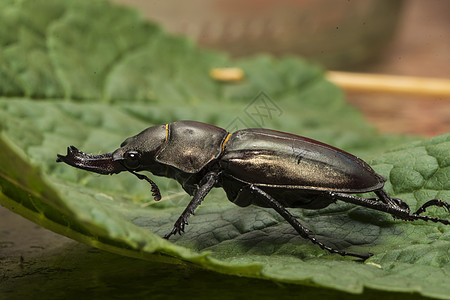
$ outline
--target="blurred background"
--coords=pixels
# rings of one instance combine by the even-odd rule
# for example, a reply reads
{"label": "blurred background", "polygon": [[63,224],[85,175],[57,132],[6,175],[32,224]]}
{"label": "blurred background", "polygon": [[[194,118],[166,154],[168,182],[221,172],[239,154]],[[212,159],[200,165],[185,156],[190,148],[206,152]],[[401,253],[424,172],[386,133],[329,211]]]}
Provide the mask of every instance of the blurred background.
{"label": "blurred background", "polygon": [[[202,46],[226,52],[235,57],[267,53],[278,55],[298,55],[319,63],[329,70],[340,70],[399,75],[445,78],[450,78],[450,1],[440,0],[423,1],[419,0],[284,0],[277,1],[265,0],[198,0],[184,1],[168,0],[164,1],[148,0],[113,0],[118,3],[140,9],[146,17],[159,23],[169,32],[187,36],[196,41]],[[450,131],[450,96],[424,96],[383,93],[349,92],[348,99],[362,111],[368,120],[383,132],[414,134],[432,136]]]}

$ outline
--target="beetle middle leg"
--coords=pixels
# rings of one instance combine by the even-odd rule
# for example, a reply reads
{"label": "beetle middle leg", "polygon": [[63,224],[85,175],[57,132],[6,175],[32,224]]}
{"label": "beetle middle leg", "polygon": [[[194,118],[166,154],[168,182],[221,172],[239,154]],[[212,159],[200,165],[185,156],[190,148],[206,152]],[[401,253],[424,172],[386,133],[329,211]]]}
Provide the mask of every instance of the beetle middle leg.
{"label": "beetle middle leg", "polygon": [[253,185],[249,185],[248,188],[253,192],[257,194],[268,206],[272,208],[282,216],[300,235],[301,237],[309,240],[313,243],[317,245],[321,248],[330,252],[331,253],[338,254],[344,256],[351,256],[359,258],[365,260],[374,254],[357,254],[339,250],[334,249],[324,244],[316,239],[309,234],[309,230],[306,228],[275,199],[260,188]]}
{"label": "beetle middle leg", "polygon": [[181,215],[175,223],[173,229],[167,234],[163,238],[167,239],[171,236],[177,233],[180,234],[184,232],[184,227],[188,224],[187,221],[188,217],[193,214],[195,210],[201,203],[206,196],[218,181],[218,174],[213,172],[209,172],[211,173],[207,173],[200,183],[200,187],[198,189],[195,193],[192,199]]}

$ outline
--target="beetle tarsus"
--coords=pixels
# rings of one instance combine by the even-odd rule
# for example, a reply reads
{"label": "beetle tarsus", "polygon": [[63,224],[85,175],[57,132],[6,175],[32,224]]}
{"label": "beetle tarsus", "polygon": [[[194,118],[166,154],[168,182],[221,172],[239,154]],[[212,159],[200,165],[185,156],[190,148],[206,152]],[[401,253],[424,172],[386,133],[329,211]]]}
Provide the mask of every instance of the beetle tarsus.
{"label": "beetle tarsus", "polygon": [[185,225],[188,225],[187,220],[190,215],[194,214],[195,209],[199,206],[205,197],[218,181],[218,174],[214,172],[208,172],[202,180],[199,187],[195,193],[194,196],[190,202],[181,215],[175,223],[173,229],[167,234],[163,237],[166,239],[175,234],[180,234],[184,232]]}
{"label": "beetle tarsus", "polygon": [[450,225],[450,221],[434,217],[418,215],[419,214],[412,214],[409,219],[406,219],[406,221],[422,220],[425,221],[431,221],[435,223],[441,223],[445,225]]}
{"label": "beetle tarsus", "polygon": [[185,225],[188,225],[187,220],[181,217],[180,217],[174,225],[173,229],[167,234],[162,237],[165,239],[169,239],[170,237],[171,236],[178,233],[180,235],[185,232],[184,231]]}
{"label": "beetle tarsus", "polygon": [[428,201],[419,208],[414,214],[419,215],[427,210],[425,209],[431,206],[435,206],[442,207],[447,210],[448,213],[450,210],[450,204],[440,199],[433,199]]}
{"label": "beetle tarsus", "polygon": [[300,235],[301,237],[309,240],[313,243],[317,245],[322,249],[334,254],[338,254],[342,256],[351,256],[359,258],[364,261],[373,255],[372,253],[364,254],[358,254],[334,249],[326,245],[319,241],[315,238],[309,235],[309,230],[306,228],[293,216],[276,200],[274,198],[258,187],[254,185],[249,185],[250,190],[258,195],[261,199],[265,201],[268,206],[272,208],[282,216]]}

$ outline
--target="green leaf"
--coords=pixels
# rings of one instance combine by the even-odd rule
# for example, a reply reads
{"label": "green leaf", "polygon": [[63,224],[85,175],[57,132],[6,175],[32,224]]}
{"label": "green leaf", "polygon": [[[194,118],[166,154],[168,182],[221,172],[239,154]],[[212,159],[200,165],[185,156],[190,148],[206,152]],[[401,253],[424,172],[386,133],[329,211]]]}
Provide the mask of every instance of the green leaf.
{"label": "green leaf", "polygon": [[[335,289],[359,294],[366,288],[389,291],[417,292],[427,296],[445,298],[450,294],[448,281],[450,238],[450,227],[420,221],[412,223],[394,220],[389,215],[339,202],[321,210],[311,211],[296,209],[290,211],[324,243],[338,249],[360,253],[372,252],[376,254],[364,263],[330,254],[298,236],[284,220],[271,210],[255,207],[239,208],[228,201],[223,190],[212,191],[192,217],[184,235],[167,241],[159,237],[169,231],[189,200],[177,183],[165,178],[153,178],[162,189],[163,199],[157,203],[152,200],[148,185],[129,174],[101,176],[55,163],[56,155],[72,144],[87,152],[97,153],[113,151],[126,138],[149,126],[184,119],[203,121],[223,127],[261,126],[308,136],[347,150],[371,161],[374,169],[388,179],[386,186],[388,193],[407,202],[413,210],[428,200],[437,197],[445,200],[450,198],[450,134],[390,149],[412,139],[381,135],[365,123],[361,115],[347,104],[340,91],[324,79],[321,69],[297,58],[274,59],[264,55],[235,62],[220,54],[199,49],[187,40],[170,36],[132,11],[101,1],[0,1],[0,201],[2,205],[49,229],[95,247],[128,256],[174,263],[181,259],[218,272]],[[242,83],[219,83],[209,77],[210,68],[236,65],[245,71],[246,77]],[[427,214],[442,218],[449,217],[443,209],[428,209]]]}

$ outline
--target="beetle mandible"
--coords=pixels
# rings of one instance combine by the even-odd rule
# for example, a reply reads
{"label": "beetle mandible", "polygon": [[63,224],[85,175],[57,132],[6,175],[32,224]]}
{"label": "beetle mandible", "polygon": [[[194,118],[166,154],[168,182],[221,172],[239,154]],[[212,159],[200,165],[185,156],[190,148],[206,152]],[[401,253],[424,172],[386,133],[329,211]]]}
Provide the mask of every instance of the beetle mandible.
{"label": "beetle mandible", "polygon": [[[230,133],[223,129],[209,124],[192,121],[178,121],[172,123],[150,127],[135,136],[128,138],[113,152],[100,155],[94,155],[83,153],[73,146],[68,147],[67,155],[58,155],[57,162],[64,162],[72,166],[101,174],[116,174],[126,170],[152,185],[152,194],[157,202],[162,197],[156,184],[146,176],[136,172],[148,171],[157,176],[163,176],[177,180],[186,192],[193,197],[169,233],[164,236],[167,240],[171,235],[183,233],[188,218],[195,210],[213,187],[222,187],[230,201],[239,206],[244,207],[251,204],[274,209],[278,213],[304,238],[332,253],[357,257],[364,260],[373,255],[350,253],[332,248],[315,239],[310,233],[286,208],[321,209],[339,200],[391,214],[395,218],[408,221],[419,220],[438,222],[449,225],[450,221],[421,215],[430,206],[443,207],[450,211],[450,204],[439,199],[430,200],[413,213],[405,202],[399,199],[390,197],[383,188],[386,180],[375,172],[367,163],[353,155],[332,146],[302,136],[266,129],[245,129]],[[353,194],[375,192],[377,198],[363,198]]]}

